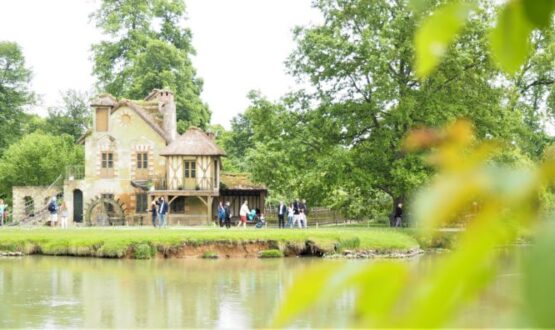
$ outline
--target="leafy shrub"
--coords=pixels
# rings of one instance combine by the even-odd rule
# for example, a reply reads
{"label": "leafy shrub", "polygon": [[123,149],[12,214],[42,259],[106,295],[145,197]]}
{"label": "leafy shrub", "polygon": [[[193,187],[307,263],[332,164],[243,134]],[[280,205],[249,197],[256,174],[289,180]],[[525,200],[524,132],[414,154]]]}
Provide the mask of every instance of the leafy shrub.
{"label": "leafy shrub", "polygon": [[133,255],[135,259],[149,259],[154,256],[154,250],[149,244],[145,243],[138,243],[140,244],[135,244],[133,247]]}
{"label": "leafy shrub", "polygon": [[275,249],[272,249],[268,250],[264,250],[259,253],[259,257],[262,258],[280,258],[284,257],[284,255],[282,251]]}
{"label": "leafy shrub", "polygon": [[353,238],[343,239],[339,239],[339,241],[336,246],[336,251],[340,252],[344,250],[349,250],[356,249],[360,247],[360,239],[357,237],[351,237]]}
{"label": "leafy shrub", "polygon": [[218,258],[218,254],[216,252],[212,251],[205,251],[202,256],[202,258],[207,259],[216,259]]}

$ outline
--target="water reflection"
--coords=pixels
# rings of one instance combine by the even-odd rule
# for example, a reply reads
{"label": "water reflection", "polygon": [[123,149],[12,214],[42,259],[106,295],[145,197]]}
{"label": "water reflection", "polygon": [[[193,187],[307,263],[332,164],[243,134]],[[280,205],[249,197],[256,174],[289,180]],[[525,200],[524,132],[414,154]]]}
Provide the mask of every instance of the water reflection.
{"label": "water reflection", "polygon": [[[2,306],[0,310],[0,327],[66,328],[85,327],[148,328],[173,327],[247,328],[268,326],[268,322],[286,286],[293,280],[297,271],[319,260],[295,259],[273,260],[244,259],[211,261],[207,260],[154,260],[148,261],[37,257],[26,257],[15,259],[0,259],[0,290]],[[336,317],[348,304],[338,302],[338,306],[305,316],[296,326],[345,326],[345,318]]]}
{"label": "water reflection", "polygon": [[[315,262],[339,262],[332,260],[306,259],[293,258],[274,260],[242,259],[218,260],[151,260],[147,261],[52,257],[0,258],[0,328],[26,327],[41,328],[171,328],[193,327],[198,328],[243,328],[266,327],[286,288],[299,275],[299,271]],[[321,307],[304,315],[295,323],[293,327],[347,327],[348,312],[352,307],[355,295],[347,294],[339,298],[330,306]],[[516,281],[510,275],[500,279],[492,289],[493,295],[482,297],[483,301],[461,316],[460,325],[496,325],[495,321],[475,322],[474,318],[479,314],[496,315],[497,303],[506,304],[512,302],[509,298],[513,292],[505,289]],[[425,257],[404,262],[414,263],[415,267],[431,267],[436,257]]]}

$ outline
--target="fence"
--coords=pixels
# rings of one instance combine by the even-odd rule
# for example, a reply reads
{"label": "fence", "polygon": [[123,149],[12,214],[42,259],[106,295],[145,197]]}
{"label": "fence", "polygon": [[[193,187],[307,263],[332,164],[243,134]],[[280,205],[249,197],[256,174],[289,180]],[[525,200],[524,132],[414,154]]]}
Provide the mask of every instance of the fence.
{"label": "fence", "polygon": [[[344,223],[346,219],[341,213],[341,212],[327,208],[321,207],[314,207],[308,209],[307,218],[307,222],[309,226],[318,226]],[[278,211],[277,207],[269,206],[265,208],[264,216],[269,226],[278,226],[278,217],[277,215]],[[287,224],[287,216],[285,216],[285,220]]]}
{"label": "fence", "polygon": [[84,179],[85,175],[84,166],[82,165],[70,165],[72,166],[67,166],[65,170],[65,179],[68,180],[80,180]]}

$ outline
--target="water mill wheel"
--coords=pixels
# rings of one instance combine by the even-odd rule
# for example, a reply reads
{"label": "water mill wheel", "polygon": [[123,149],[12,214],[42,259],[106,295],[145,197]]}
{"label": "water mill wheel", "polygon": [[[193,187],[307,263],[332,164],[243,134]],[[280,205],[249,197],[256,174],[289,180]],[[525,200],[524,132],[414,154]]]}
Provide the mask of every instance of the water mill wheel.
{"label": "water mill wheel", "polygon": [[124,225],[125,221],[125,212],[126,210],[123,203],[111,197],[107,197],[97,196],[87,204],[85,215],[85,223],[89,226],[107,226]]}

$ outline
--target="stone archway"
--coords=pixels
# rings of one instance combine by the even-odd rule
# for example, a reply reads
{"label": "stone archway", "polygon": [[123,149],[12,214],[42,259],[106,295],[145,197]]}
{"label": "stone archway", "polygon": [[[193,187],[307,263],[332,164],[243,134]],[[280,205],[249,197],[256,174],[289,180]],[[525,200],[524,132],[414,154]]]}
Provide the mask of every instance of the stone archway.
{"label": "stone archway", "polygon": [[86,208],[85,219],[86,226],[108,226],[123,225],[125,222],[125,207],[120,201],[110,197],[105,197],[97,196],[89,202]]}

